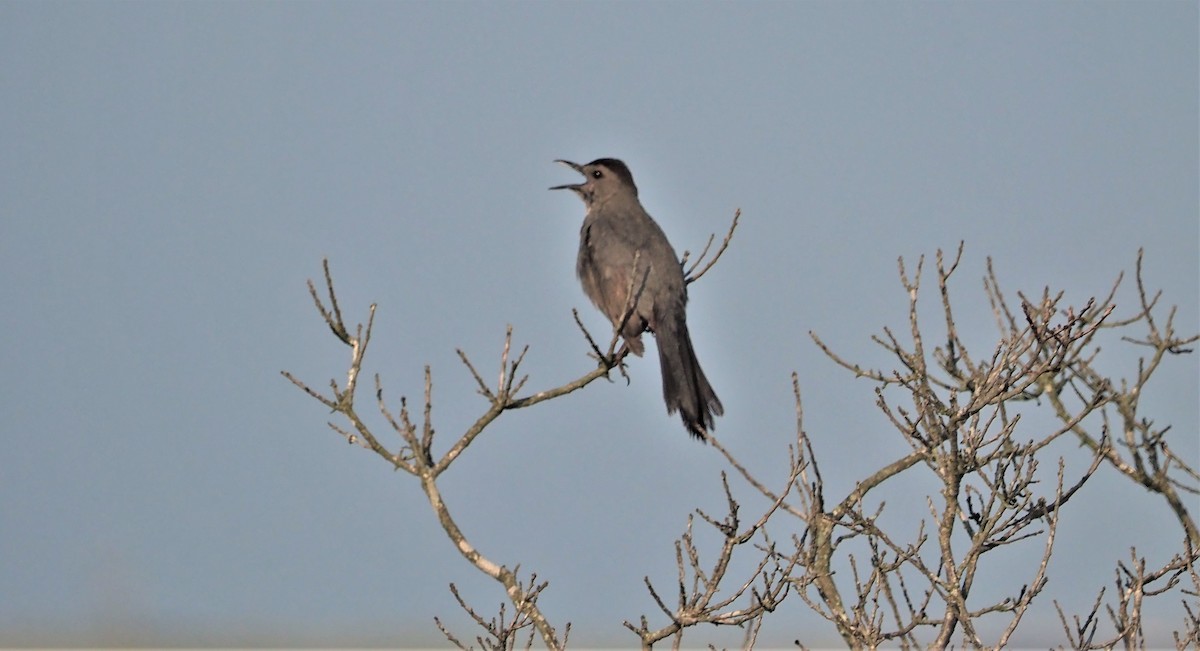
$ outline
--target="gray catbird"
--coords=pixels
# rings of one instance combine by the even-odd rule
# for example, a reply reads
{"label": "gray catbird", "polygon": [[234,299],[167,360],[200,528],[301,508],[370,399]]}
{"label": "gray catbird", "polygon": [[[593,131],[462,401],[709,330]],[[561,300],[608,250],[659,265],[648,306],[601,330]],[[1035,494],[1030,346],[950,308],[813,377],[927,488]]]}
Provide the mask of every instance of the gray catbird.
{"label": "gray catbird", "polygon": [[[584,183],[556,186],[551,190],[570,189],[580,196],[587,210],[581,229],[576,271],[586,294],[620,331],[631,353],[641,356],[645,350],[640,335],[647,330],[655,335],[661,366],[664,399],[669,414],[679,410],[684,425],[691,434],[702,441],[714,426],[714,417],[723,414],[723,406],[707,380],[697,360],[686,323],[687,292],[681,263],[662,230],[639,203],[637,188],[628,167],[620,160],[605,158],[583,165],[561,160],[557,161],[585,175]],[[630,290],[637,298],[636,305],[631,305]]]}

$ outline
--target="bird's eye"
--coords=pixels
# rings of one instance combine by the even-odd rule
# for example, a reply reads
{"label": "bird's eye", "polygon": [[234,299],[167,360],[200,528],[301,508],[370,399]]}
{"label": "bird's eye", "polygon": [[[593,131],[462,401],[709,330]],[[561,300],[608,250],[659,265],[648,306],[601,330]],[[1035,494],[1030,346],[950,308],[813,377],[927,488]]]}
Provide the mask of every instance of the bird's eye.
{"label": "bird's eye", "polygon": [[603,177],[602,171],[598,170],[593,170],[591,174],[593,178],[594,178],[598,179]]}

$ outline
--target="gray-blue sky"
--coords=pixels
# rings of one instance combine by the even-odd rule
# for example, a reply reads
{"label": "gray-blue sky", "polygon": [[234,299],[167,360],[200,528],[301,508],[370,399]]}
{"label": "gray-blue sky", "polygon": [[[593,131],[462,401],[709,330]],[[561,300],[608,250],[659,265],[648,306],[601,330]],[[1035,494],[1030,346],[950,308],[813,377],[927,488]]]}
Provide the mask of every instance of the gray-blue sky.
{"label": "gray-blue sky", "polygon": [[[317,385],[343,374],[347,355],[314,314],[303,283],[330,257],[348,318],[379,304],[370,362],[392,394],[420,395],[422,365],[434,366],[436,420],[447,437],[485,409],[453,349],[493,368],[507,323],[531,350],[524,365],[534,389],[559,384],[591,368],[569,309],[604,330],[572,277],[580,203],[544,189],[572,178],[551,160],[620,156],[633,168],[645,204],[680,249],[696,249],[741,207],[744,222],[726,259],[692,291],[691,317],[697,351],[728,411],[717,432],[767,476],[780,476],[794,421],[789,374],[797,370],[807,402],[807,428],[835,489],[904,448],[872,405],[872,387],[835,368],[807,338],[811,329],[852,359],[881,362],[868,337],[907,318],[894,261],[967,242],[958,288],[966,337],[985,346],[995,338],[979,282],[989,255],[1009,290],[1063,289],[1074,306],[1104,292],[1145,246],[1147,279],[1178,306],[1181,330],[1198,327],[1197,3],[1113,3],[480,4],[476,3],[6,3],[0,4],[0,250],[6,330],[0,352],[4,453],[0,462],[0,634],[69,631],[94,642],[133,629],[213,636],[242,631],[405,642],[436,640],[430,618],[456,614],[445,584],[454,581],[482,606],[502,598],[447,545],[413,481],[323,428],[328,414],[277,375],[284,367]],[[653,355],[632,364],[633,385],[603,383],[535,410],[504,416],[445,477],[447,496],[471,539],[497,560],[535,570],[552,583],[544,602],[553,617],[575,621],[580,643],[631,642],[619,621],[654,611],[640,578],[672,576],[672,542],[691,507],[721,508],[715,451],[693,443],[662,407]],[[1132,544],[1159,556],[1174,546],[1174,526],[1162,503],[1110,477],[1084,497],[1058,543],[1065,551],[1050,575],[1055,598],[1084,609]],[[1197,458],[1197,360],[1172,359],[1142,406],[1158,420],[1175,423],[1176,447]],[[799,611],[783,617],[771,633],[788,642]],[[892,498],[894,509],[923,508],[920,496]],[[1047,609],[1030,630],[1055,631]],[[1112,367],[1133,372],[1128,354]]]}

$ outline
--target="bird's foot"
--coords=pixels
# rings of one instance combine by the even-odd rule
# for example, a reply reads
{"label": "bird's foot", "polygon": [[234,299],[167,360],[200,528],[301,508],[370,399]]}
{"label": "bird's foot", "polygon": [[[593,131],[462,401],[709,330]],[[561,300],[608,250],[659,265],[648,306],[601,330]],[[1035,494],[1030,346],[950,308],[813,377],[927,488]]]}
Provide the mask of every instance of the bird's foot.
{"label": "bird's foot", "polygon": [[627,371],[627,365],[624,361],[630,352],[629,343],[623,343],[621,347],[614,354],[609,362],[609,369],[616,368],[626,380],[627,386],[631,383],[631,379]]}

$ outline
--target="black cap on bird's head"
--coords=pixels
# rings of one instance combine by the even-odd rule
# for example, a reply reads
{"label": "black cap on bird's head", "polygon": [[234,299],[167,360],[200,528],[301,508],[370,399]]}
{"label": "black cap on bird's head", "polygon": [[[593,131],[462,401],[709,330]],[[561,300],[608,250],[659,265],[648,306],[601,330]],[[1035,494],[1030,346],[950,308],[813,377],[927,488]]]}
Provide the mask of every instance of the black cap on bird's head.
{"label": "black cap on bird's head", "polygon": [[629,169],[622,161],[612,158],[602,158],[583,165],[561,159],[554,161],[572,168],[586,178],[582,183],[561,185],[549,188],[552,190],[569,189],[575,192],[588,204],[598,199],[606,198],[614,193],[624,190],[632,192],[633,197],[637,198],[637,188]]}

